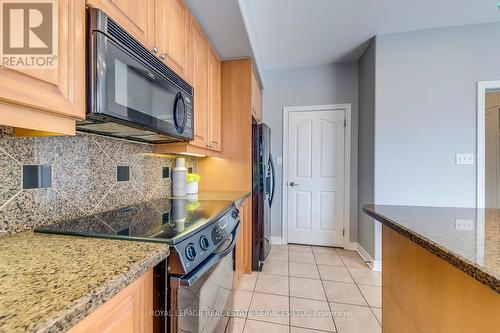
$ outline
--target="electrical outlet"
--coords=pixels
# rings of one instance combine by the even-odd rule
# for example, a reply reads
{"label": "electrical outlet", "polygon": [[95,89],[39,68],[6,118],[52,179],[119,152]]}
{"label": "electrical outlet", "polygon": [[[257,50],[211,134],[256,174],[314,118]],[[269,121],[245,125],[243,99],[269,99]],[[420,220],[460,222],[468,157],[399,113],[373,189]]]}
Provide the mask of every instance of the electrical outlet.
{"label": "electrical outlet", "polygon": [[457,230],[466,231],[470,231],[474,230],[474,220],[470,219],[456,219],[455,224],[456,231]]}
{"label": "electrical outlet", "polygon": [[473,165],[474,163],[474,154],[464,153],[466,154],[456,154],[456,164],[459,165]]}
{"label": "electrical outlet", "polygon": [[282,165],[282,157],[280,156],[279,155],[276,159],[277,166],[278,165]]}

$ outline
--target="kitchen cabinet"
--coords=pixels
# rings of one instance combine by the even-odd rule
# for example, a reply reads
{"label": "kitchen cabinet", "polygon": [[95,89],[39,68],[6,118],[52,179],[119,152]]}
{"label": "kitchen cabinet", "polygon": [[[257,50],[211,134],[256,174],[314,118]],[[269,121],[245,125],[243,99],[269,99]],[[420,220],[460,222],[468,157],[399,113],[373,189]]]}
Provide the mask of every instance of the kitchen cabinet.
{"label": "kitchen cabinet", "polygon": [[[221,158],[206,158],[198,160],[198,166],[197,171],[202,178],[199,186],[201,191],[237,191],[252,192],[252,107],[251,103],[252,93],[252,63],[250,59],[241,59],[239,60],[223,61],[221,65],[221,135],[223,139],[221,143]],[[241,212],[242,226],[237,243],[236,259],[237,275],[241,276],[241,272],[250,273],[252,268],[251,256],[252,246],[252,198],[248,197],[245,201],[244,208],[239,208]]]}
{"label": "kitchen cabinet", "polygon": [[207,146],[207,134],[208,130],[207,125],[208,105],[207,101],[208,79],[208,44],[203,32],[192,16],[191,23],[191,49],[193,61],[192,70],[192,74],[194,93],[194,110],[195,114],[194,125],[194,139],[191,144],[199,147],[206,148]]}
{"label": "kitchen cabinet", "polygon": [[189,9],[182,0],[155,0],[155,5],[154,18],[155,22],[154,26],[155,36],[153,46],[157,51],[157,55],[173,70],[179,75],[183,77],[186,81],[191,82],[190,78],[187,77],[188,73],[188,57],[189,35],[189,24],[190,16]]}
{"label": "kitchen cabinet", "polygon": [[156,146],[156,151],[160,153],[181,153],[194,154],[208,156],[219,156],[222,149],[221,110],[221,62],[194,17],[190,14],[190,32],[186,76],[190,78],[194,89],[194,139],[189,142],[161,144]]}
{"label": "kitchen cabinet", "polygon": [[235,276],[236,284],[238,284],[243,274],[251,272],[252,227],[251,212],[251,196],[247,198],[237,207],[240,212],[240,232],[237,237],[235,261]]}
{"label": "kitchen cabinet", "polygon": [[153,41],[154,35],[153,31],[154,27],[154,0],[131,1],[129,0],[87,0],[87,4],[92,7],[98,8],[107,13],[110,17],[130,34],[140,42],[147,47],[150,48]]}
{"label": "kitchen cabinet", "polygon": [[252,94],[252,114],[255,119],[256,119],[258,123],[262,123],[262,95],[261,90],[259,84],[259,82],[255,73],[255,71],[252,71],[252,82],[251,86]]}
{"label": "kitchen cabinet", "polygon": [[24,69],[1,67],[0,84],[0,124],[24,130],[15,131],[34,134],[60,134],[75,135],[75,119],[83,119],[85,115],[85,9],[84,0],[59,0],[57,11],[58,18],[57,43],[58,47],[57,58],[57,66],[52,69],[43,68],[37,69]]}
{"label": "kitchen cabinet", "polygon": [[148,333],[153,331],[153,318],[152,314],[153,306],[153,270],[150,270],[93,312],[68,331],[68,333],[92,333],[96,332],[119,333]]}
{"label": "kitchen cabinet", "polygon": [[208,101],[207,128],[208,132],[207,143],[210,149],[217,151],[221,151],[221,64],[215,52],[211,48],[208,57]]}

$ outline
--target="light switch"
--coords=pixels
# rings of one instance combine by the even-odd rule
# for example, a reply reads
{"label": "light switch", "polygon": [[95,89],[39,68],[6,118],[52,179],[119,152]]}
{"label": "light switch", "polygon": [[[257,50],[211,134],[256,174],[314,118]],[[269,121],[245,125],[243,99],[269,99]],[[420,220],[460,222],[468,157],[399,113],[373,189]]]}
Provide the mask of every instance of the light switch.
{"label": "light switch", "polygon": [[278,165],[282,165],[282,157],[280,156],[279,155],[276,159],[277,166]]}
{"label": "light switch", "polygon": [[474,228],[474,220],[470,219],[456,219],[456,230],[469,231],[473,230]]}
{"label": "light switch", "polygon": [[474,154],[470,154],[466,153],[467,154],[456,154],[456,164],[459,165],[473,165],[474,163]]}

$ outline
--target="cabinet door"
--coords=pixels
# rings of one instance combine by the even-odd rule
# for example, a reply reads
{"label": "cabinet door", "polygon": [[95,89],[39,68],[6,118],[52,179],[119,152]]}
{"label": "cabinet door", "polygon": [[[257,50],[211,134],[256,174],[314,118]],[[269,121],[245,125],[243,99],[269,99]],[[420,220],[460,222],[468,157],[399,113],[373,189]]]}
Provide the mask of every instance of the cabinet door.
{"label": "cabinet door", "polygon": [[207,58],[208,44],[203,32],[199,27],[191,15],[191,31],[192,55],[193,59],[192,70],[194,93],[194,111],[195,115],[194,124],[194,140],[190,143],[200,147],[207,148],[207,105],[208,107],[207,98]]}
{"label": "cabinet door", "polygon": [[156,0],[155,13],[155,45],[158,49],[160,58],[164,60],[166,64],[178,74],[186,79],[187,55],[189,20],[189,11],[183,0]]}
{"label": "cabinet door", "polygon": [[245,259],[246,255],[245,232],[245,226],[247,222],[246,220],[245,207],[246,202],[244,202],[237,207],[240,212],[240,229],[239,233],[237,237],[236,249],[235,258],[235,280],[237,287],[242,277],[245,272]]}
{"label": "cabinet door", "polygon": [[[43,122],[50,122],[54,120],[47,119],[47,115],[54,115],[76,119],[83,119],[85,115],[85,9],[84,0],[59,0],[57,11],[58,19],[57,42],[57,66],[53,69],[23,69],[0,67],[0,103],[3,109],[0,116],[0,122],[11,126],[45,130],[51,127],[47,123],[47,127]],[[39,119],[35,110],[41,111]],[[53,131],[58,132],[56,127]],[[61,133],[67,132],[62,129]]]}
{"label": "cabinet door", "polygon": [[92,333],[96,332],[119,333],[148,333],[153,331],[153,319],[151,312],[153,309],[153,270],[150,270],[93,312],[68,331],[70,333]]}
{"label": "cabinet door", "polygon": [[258,122],[262,122],[262,97],[261,92],[257,78],[254,72],[252,71],[252,104],[252,113],[254,117]]}
{"label": "cabinet door", "polygon": [[209,107],[208,118],[208,144],[210,149],[218,151],[221,151],[221,64],[214,52],[210,48],[208,63],[208,87],[209,85],[208,94]]}
{"label": "cabinet door", "polygon": [[123,28],[145,46],[149,48],[153,48],[152,42],[153,36],[154,13],[153,9],[154,7],[153,0],[143,0],[139,1],[123,0],[87,0],[87,2],[90,6],[101,9],[105,12]]}

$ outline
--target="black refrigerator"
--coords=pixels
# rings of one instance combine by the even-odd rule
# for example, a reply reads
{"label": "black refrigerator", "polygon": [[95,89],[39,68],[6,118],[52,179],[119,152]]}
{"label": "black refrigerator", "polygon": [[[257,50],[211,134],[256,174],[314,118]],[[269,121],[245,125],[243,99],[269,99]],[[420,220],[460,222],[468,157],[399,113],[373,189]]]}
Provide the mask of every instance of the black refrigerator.
{"label": "black refrigerator", "polygon": [[252,191],[253,223],[252,246],[252,269],[255,271],[261,271],[265,260],[271,249],[271,207],[275,190],[275,172],[272,155],[270,149],[270,143],[271,129],[265,124],[258,124],[254,119],[252,133],[253,138],[252,157],[253,161],[252,166]]}

